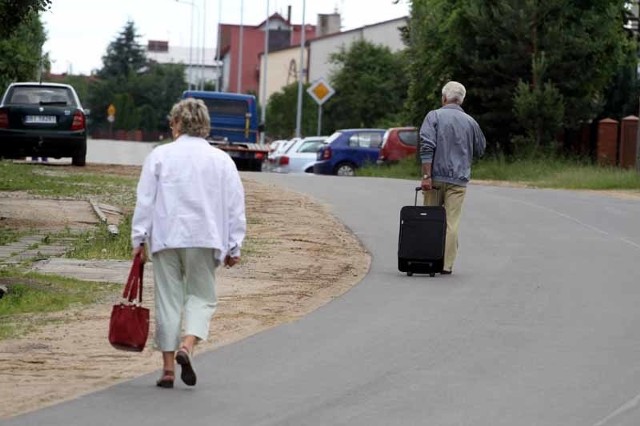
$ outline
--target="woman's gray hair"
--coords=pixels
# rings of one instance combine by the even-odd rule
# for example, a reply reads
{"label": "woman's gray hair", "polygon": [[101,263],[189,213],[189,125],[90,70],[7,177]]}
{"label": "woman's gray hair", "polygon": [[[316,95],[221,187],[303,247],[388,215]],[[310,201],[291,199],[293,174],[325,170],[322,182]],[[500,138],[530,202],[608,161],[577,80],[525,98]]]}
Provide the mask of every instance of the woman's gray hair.
{"label": "woman's gray hair", "polygon": [[180,124],[180,130],[181,134],[185,134],[196,137],[205,137],[209,136],[210,130],[210,117],[207,107],[201,99],[188,98],[180,101],[173,106],[170,112],[169,117],[170,122]]}
{"label": "woman's gray hair", "polygon": [[446,100],[448,102],[454,102],[459,105],[462,104],[466,95],[466,90],[464,86],[460,83],[455,81],[450,81],[444,85],[442,89],[442,95]]}

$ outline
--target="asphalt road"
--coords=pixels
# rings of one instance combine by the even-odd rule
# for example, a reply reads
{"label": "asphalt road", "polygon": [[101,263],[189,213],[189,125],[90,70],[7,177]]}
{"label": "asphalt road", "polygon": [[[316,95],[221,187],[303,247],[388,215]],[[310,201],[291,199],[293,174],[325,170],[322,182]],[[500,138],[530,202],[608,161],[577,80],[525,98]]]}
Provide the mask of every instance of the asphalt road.
{"label": "asphalt road", "polygon": [[327,205],[361,240],[374,257],[369,275],[351,291],[299,321],[279,327],[195,358],[199,381],[196,388],[177,387],[169,391],[153,387],[158,372],[62,404],[4,421],[1,425],[147,425],[170,424],[199,425],[333,425],[606,426],[640,425],[640,237],[640,201],[564,191],[470,186],[463,213],[459,257],[452,276],[404,276],[395,269],[399,207],[413,203],[413,181],[256,173],[245,176],[310,194]]}

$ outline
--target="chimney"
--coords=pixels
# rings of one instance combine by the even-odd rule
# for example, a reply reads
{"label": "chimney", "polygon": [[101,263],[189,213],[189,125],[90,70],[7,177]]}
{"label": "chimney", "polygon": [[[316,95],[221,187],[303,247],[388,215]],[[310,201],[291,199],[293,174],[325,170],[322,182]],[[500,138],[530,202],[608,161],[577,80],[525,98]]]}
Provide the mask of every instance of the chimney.
{"label": "chimney", "polygon": [[290,24],[291,24],[291,17],[292,7],[290,4],[287,8],[287,23]]}
{"label": "chimney", "polygon": [[316,36],[320,37],[326,35],[330,34],[339,33],[341,28],[341,18],[340,14],[336,12],[332,14],[318,14],[317,24],[316,29]]}

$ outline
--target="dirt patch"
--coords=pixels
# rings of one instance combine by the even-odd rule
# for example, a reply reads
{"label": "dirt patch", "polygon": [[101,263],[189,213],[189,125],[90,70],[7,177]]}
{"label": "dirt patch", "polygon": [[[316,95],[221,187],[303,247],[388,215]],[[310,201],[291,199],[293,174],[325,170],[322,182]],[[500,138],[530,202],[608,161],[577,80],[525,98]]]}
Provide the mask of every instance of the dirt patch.
{"label": "dirt patch", "polygon": [[[234,342],[279,324],[296,320],[342,294],[363,278],[370,264],[370,257],[358,240],[321,205],[302,195],[245,179],[249,243],[245,249],[246,256],[240,265],[231,269],[219,269],[217,277],[218,309],[212,320],[209,341],[199,346],[195,354]],[[0,342],[0,418],[5,418],[66,400],[160,368],[160,354],[154,350],[151,335],[148,346],[142,353],[134,354],[113,350],[106,339],[111,306],[119,300],[115,297],[99,305],[73,309],[55,314],[34,316],[33,321],[45,321],[49,325],[22,337]],[[64,223],[86,224],[86,206],[67,207],[61,214],[58,202],[38,204],[38,215],[9,217],[34,208],[27,197],[13,195],[0,199],[6,220],[30,227],[57,227]],[[138,176],[140,168],[115,166],[89,166],[86,171]],[[145,281],[145,305],[152,309],[153,287],[151,278]],[[124,283],[126,272],[116,272],[121,277],[113,282]],[[148,264],[146,271],[149,278],[152,271]],[[63,215],[67,222],[60,220]]]}
{"label": "dirt patch", "polygon": [[99,220],[88,201],[49,199],[34,199],[31,195],[19,192],[8,195],[0,192],[0,226],[14,229],[37,230],[38,232],[57,231],[67,228],[75,230],[84,230],[89,229],[97,225]]}

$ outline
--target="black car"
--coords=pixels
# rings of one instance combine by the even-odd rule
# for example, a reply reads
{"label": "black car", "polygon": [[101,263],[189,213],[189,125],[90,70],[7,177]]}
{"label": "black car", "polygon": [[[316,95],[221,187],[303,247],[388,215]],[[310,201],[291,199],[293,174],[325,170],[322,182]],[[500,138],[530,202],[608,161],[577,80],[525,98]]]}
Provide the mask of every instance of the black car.
{"label": "black car", "polygon": [[6,158],[41,157],[71,157],[73,166],[84,166],[86,162],[87,133],[86,128],[86,114],[73,87],[65,84],[37,83],[13,83],[6,90],[0,102],[0,157]]}

